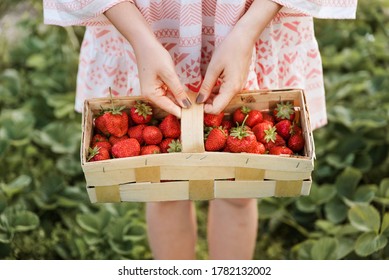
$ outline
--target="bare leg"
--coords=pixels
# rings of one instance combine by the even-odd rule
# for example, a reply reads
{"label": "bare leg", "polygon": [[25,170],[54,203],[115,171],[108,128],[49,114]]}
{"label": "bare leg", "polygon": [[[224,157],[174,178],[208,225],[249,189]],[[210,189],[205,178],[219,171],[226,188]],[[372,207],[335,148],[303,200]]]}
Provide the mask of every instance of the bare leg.
{"label": "bare leg", "polygon": [[173,201],[169,202],[148,202],[146,208],[146,216],[148,227],[148,235],[149,241],[154,258],[159,260],[190,259],[195,259],[195,249],[197,238],[197,228],[194,204],[190,201]]}
{"label": "bare leg", "polygon": [[209,257],[211,259],[252,259],[255,248],[258,224],[257,199],[218,199],[210,202],[209,208],[208,231]]}

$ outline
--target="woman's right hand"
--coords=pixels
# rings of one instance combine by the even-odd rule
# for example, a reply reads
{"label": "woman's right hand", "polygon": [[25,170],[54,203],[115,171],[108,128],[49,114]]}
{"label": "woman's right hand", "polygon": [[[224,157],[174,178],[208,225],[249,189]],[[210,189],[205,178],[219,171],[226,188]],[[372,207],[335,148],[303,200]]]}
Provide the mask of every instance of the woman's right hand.
{"label": "woman's right hand", "polygon": [[[107,10],[104,14],[118,30],[129,42],[133,48],[136,55],[141,91],[142,95],[162,109],[180,118],[181,116],[181,108],[186,108],[190,107],[191,103],[184,87],[179,80],[178,76],[175,71],[175,67],[172,59],[169,53],[156,38],[152,30],[135,5],[129,2],[122,2]],[[174,98],[170,98],[171,94]]]}
{"label": "woman's right hand", "polygon": [[[156,40],[151,40],[147,43],[141,45],[143,46],[135,51],[137,61],[139,77],[142,95],[166,111],[171,113],[179,117],[181,116],[181,108],[187,108],[191,106],[191,102],[188,97],[184,87],[181,83],[176,73],[173,61],[168,51]],[[171,97],[174,97],[172,101]]]}

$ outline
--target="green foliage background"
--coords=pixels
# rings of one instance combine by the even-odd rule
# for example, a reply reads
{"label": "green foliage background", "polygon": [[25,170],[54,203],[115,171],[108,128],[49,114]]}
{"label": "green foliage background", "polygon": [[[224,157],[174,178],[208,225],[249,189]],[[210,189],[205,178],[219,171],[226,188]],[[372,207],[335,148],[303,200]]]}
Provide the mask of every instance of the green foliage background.
{"label": "green foliage background", "polygon": [[[89,203],[79,159],[81,128],[80,115],[74,112],[74,94],[79,48],[83,33],[83,27],[67,28],[42,25],[42,1],[2,0],[0,4],[0,116],[0,259],[152,259],[147,240],[143,203],[104,204],[96,205]],[[316,32],[322,54],[325,77],[329,125],[314,132],[317,158],[313,175],[314,182],[310,196],[295,198],[267,198],[258,201],[260,225],[255,259],[389,259],[389,253],[389,51],[389,0],[384,0],[360,1],[356,21],[329,20],[316,20]],[[199,259],[207,259],[206,226],[207,202],[198,202],[199,238],[197,250]]]}

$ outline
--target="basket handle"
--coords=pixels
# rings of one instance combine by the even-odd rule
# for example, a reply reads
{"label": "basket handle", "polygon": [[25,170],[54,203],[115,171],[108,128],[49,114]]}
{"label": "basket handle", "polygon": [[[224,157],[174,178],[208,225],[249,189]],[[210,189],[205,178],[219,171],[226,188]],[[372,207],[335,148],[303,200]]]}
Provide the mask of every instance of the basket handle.
{"label": "basket handle", "polygon": [[192,103],[191,107],[187,109],[182,109],[181,120],[181,134],[182,152],[187,153],[201,153],[205,151],[204,144],[203,126],[204,110],[204,104],[198,104],[195,102],[196,94],[192,92],[188,94]]}

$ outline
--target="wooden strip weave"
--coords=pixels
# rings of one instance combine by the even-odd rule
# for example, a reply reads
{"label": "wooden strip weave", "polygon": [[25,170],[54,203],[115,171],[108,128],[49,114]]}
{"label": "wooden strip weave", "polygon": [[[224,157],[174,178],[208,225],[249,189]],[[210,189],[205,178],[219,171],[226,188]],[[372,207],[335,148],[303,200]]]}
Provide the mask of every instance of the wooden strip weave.
{"label": "wooden strip weave", "polygon": [[214,181],[212,180],[189,180],[189,200],[211,200],[215,198],[214,195]]}
{"label": "wooden strip weave", "polygon": [[121,202],[120,192],[120,188],[119,185],[114,185],[112,186],[96,186],[95,189],[96,197],[96,201],[100,203],[114,203]]}

